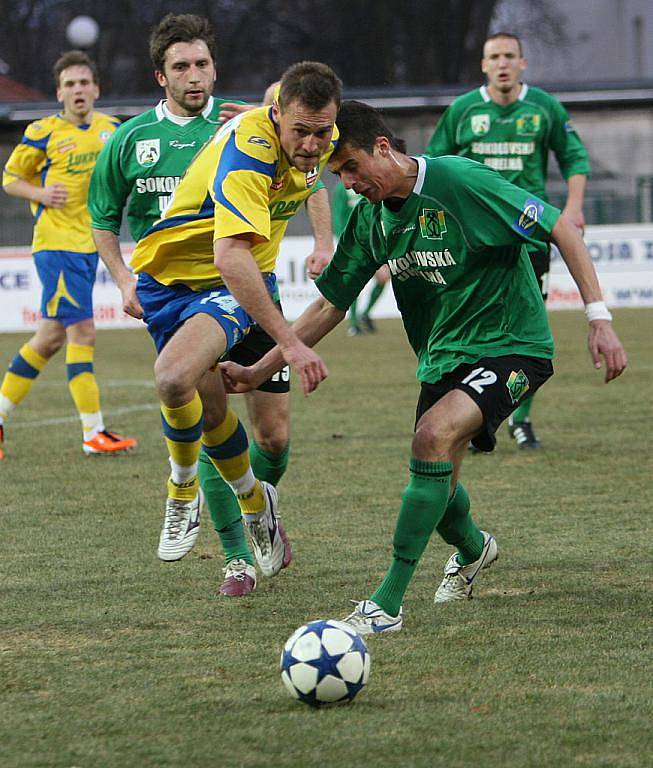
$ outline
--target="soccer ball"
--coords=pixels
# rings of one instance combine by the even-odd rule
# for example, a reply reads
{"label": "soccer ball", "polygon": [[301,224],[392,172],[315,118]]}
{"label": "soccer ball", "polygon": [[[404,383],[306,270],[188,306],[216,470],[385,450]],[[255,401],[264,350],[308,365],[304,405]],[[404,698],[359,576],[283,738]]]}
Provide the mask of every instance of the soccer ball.
{"label": "soccer ball", "polygon": [[295,698],[315,707],[325,704],[351,701],[368,681],[371,660],[366,644],[353,628],[338,620],[318,620],[299,627],[287,641],[281,655],[281,678],[288,692]]}

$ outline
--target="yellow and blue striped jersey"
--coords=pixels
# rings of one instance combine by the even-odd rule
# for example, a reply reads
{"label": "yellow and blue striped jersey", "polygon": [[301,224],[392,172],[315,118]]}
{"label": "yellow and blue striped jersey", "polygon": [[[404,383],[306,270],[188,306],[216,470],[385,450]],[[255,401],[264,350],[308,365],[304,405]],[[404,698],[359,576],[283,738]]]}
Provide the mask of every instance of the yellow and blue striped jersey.
{"label": "yellow and blue striped jersey", "polygon": [[245,234],[253,235],[252,253],[261,272],[274,271],[280,244],[289,220],[316,188],[321,174],[337,142],[336,127],[328,149],[312,172],[304,173],[291,166],[280,145],[269,107],[261,107],[239,115],[224,125],[194,159],[175,191],[166,212],[142,237],[133,253],[131,264],[134,272],[145,272],[164,285],[182,283],[197,291],[223,283],[213,261],[213,243],[215,239]]}
{"label": "yellow and blue striped jersey", "polygon": [[2,184],[6,185],[18,179],[43,187],[61,181],[66,187],[69,194],[64,208],[48,208],[36,203],[30,203],[35,220],[32,248],[34,252],[45,250],[61,250],[85,253],[91,253],[96,251],[91,232],[91,221],[87,206],[87,197],[91,175],[98,155],[104,144],[119,125],[119,120],[95,111],[89,124],[75,125],[59,115],[44,118],[28,125],[21,141],[13,150],[4,168]]}

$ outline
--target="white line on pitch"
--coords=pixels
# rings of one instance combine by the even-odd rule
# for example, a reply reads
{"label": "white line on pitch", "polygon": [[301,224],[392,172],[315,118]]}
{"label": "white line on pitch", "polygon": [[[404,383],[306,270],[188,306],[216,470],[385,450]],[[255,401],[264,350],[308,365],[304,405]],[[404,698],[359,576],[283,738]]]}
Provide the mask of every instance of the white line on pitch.
{"label": "white line on pitch", "polygon": [[[80,418],[77,416],[68,416],[41,420],[11,424],[11,431],[22,429],[38,428],[46,426],[77,422]],[[106,416],[112,417],[145,410],[159,410],[161,405],[153,403],[147,403],[142,405],[132,406],[128,406],[112,409],[102,413]]]}

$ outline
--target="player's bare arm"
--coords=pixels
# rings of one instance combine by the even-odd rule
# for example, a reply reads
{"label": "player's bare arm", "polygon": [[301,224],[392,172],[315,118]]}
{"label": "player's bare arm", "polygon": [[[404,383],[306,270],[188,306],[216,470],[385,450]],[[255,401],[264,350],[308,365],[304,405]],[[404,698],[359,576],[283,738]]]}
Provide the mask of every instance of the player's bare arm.
{"label": "player's bare arm", "polygon": [[118,236],[112,231],[93,228],[92,232],[96,247],[100,257],[112,276],[121,293],[122,299],[122,308],[125,313],[140,320],[143,316],[143,310],[136,293],[136,279],[125,263],[121,251]]}
{"label": "player's bare arm", "polygon": [[603,302],[603,297],[594,267],[579,230],[564,216],[560,216],[552,231],[552,239],[558,247],[565,262],[578,288],[584,303],[588,310],[589,330],[588,346],[595,368],[601,368],[601,356],[605,361],[605,383],[609,382],[621,375],[627,364],[626,352],[612,326],[610,316]]}
{"label": "player's bare arm", "polygon": [[307,273],[310,279],[316,279],[330,261],[334,251],[331,216],[327,189],[323,188],[312,194],[306,202],[306,208],[313,232],[314,238],[314,248],[311,254],[307,257],[306,262]]}
{"label": "player's bare arm", "polygon": [[567,199],[562,214],[567,217],[576,228],[580,230],[581,234],[584,233],[585,225],[585,221],[583,211],[584,196],[587,178],[584,174],[576,174],[569,177],[567,181],[568,187],[568,192]]}
{"label": "player's bare arm", "polygon": [[61,182],[55,182],[45,187],[37,186],[23,179],[17,179],[4,186],[4,190],[10,195],[35,202],[49,208],[56,208],[60,209],[64,207],[67,201],[68,195],[68,191],[65,185]]}
{"label": "player's bare arm", "polygon": [[299,376],[305,394],[313,390],[326,375],[326,368],[321,358],[299,339],[273,303],[263,281],[261,274],[251,253],[249,236],[240,237],[220,238],[214,242],[214,262],[229,290],[239,303],[255,320],[279,345],[285,361],[295,369]]}
{"label": "player's bare arm", "polygon": [[[285,361],[281,349],[277,346],[271,350],[254,365],[247,367],[241,366],[231,361],[219,364],[228,391],[234,393],[242,393],[256,388],[284,366]],[[346,312],[337,308],[321,296],[307,308],[292,326],[293,330],[302,342],[312,347],[316,344],[344,319]],[[312,391],[318,386],[318,381],[310,391]],[[325,370],[325,376],[329,373]]]}

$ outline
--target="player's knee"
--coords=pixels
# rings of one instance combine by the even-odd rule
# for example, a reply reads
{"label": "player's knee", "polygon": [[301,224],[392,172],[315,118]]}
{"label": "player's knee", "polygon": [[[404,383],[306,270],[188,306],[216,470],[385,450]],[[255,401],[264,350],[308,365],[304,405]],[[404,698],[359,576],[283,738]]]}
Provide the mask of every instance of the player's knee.
{"label": "player's knee", "polygon": [[279,455],[285,452],[288,446],[289,440],[288,430],[282,429],[266,434],[257,434],[256,441],[259,446],[265,453]]}
{"label": "player's knee", "polygon": [[452,437],[447,430],[436,424],[427,423],[418,425],[412,441],[412,455],[419,459],[430,461],[445,461],[450,460],[453,452],[453,442]]}
{"label": "player's knee", "polygon": [[154,374],[157,391],[162,401],[166,403],[170,403],[185,402],[192,394],[194,390],[194,386],[189,377],[183,370],[179,370],[165,361],[159,360],[155,363],[154,370]]}

